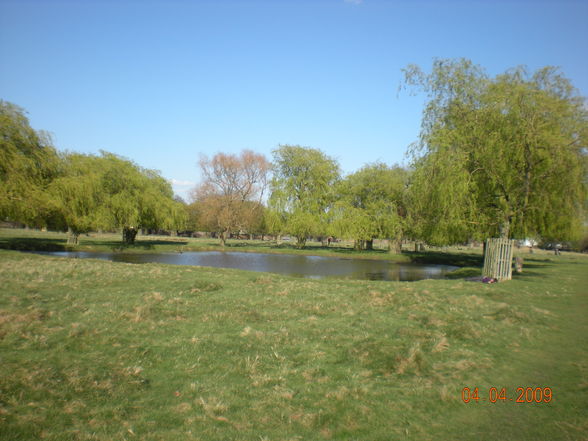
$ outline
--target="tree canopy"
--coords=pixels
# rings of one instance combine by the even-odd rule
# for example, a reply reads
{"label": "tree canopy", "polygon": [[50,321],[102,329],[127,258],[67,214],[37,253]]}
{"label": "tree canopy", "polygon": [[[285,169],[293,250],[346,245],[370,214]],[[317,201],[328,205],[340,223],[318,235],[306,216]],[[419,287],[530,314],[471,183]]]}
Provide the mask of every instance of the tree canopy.
{"label": "tree canopy", "polygon": [[[405,84],[426,93],[420,137],[410,150],[412,158],[411,171],[378,163],[368,165],[342,179],[338,162],[318,149],[296,145],[281,145],[273,151],[272,165],[262,155],[246,150],[239,155],[219,153],[211,158],[201,157],[202,182],[194,191],[190,206],[175,200],[170,185],[158,172],[141,168],[133,162],[106,151],[97,156],[74,153],[57,154],[48,135],[32,129],[22,108],[0,100],[0,217],[36,226],[68,227],[74,237],[90,230],[178,229],[190,218],[191,226],[218,232],[223,245],[230,232],[269,232],[277,235],[288,233],[297,238],[297,245],[303,248],[308,237],[329,235],[352,238],[369,248],[374,238],[391,239],[397,249],[402,238],[408,236],[440,245],[494,236],[556,240],[577,239],[586,217],[588,153],[588,107],[584,98],[556,68],[546,67],[531,73],[520,66],[493,77],[467,59],[435,60],[429,73],[414,65],[405,68]],[[270,194],[265,208],[265,191],[269,183]],[[131,234],[123,238],[132,242]]]}
{"label": "tree canopy", "polygon": [[382,163],[375,163],[364,167],[342,180],[339,185],[337,200],[332,211],[333,233],[339,237],[351,237],[355,239],[357,248],[364,246],[370,249],[374,238],[391,239],[396,244],[392,249],[397,252],[404,232],[405,204],[405,197],[408,174],[406,170],[398,166],[390,167]]}
{"label": "tree canopy", "polygon": [[304,247],[306,240],[309,236],[322,234],[327,231],[326,222],[327,211],[335,200],[335,185],[340,178],[340,170],[337,162],[319,150],[307,147],[287,145],[280,145],[273,153],[273,178],[270,185],[271,193],[269,200],[269,224],[273,226],[273,230],[280,229],[288,232],[296,237],[298,246]]}
{"label": "tree canopy", "polygon": [[36,226],[46,226],[48,219],[52,217],[53,206],[46,192],[47,187],[59,170],[59,159],[48,134],[36,131],[30,127],[28,119],[23,109],[11,103],[0,100],[0,218],[6,218]]}
{"label": "tree canopy", "polygon": [[184,209],[180,203],[174,200],[171,185],[155,171],[142,168],[130,161],[108,152],[102,152],[100,156],[72,153],[63,155],[63,173],[51,182],[50,191],[57,206],[74,238],[81,233],[96,230],[122,229],[124,233],[123,241],[133,242],[135,236],[127,234],[129,230],[162,228],[167,229],[180,228],[184,220]]}
{"label": "tree canopy", "polygon": [[412,149],[415,171],[411,183],[411,219],[415,232],[429,242],[440,244],[498,235],[505,237],[520,237],[539,236],[545,238],[569,239],[577,236],[582,222],[586,197],[586,148],[588,144],[588,113],[585,100],[565,77],[555,68],[547,67],[530,74],[521,66],[492,78],[480,67],[465,59],[435,61],[431,73],[426,74],[418,66],[409,66],[405,71],[406,84],[422,88],[428,95],[429,100],[424,110],[420,140]]}

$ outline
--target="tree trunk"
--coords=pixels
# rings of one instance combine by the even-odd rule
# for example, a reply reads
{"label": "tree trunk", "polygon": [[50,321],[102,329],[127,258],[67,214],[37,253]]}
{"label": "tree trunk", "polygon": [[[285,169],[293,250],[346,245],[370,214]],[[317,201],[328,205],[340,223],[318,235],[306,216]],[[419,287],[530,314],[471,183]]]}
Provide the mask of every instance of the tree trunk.
{"label": "tree trunk", "polygon": [[510,230],[510,224],[511,224],[510,220],[510,216],[508,216],[500,226],[500,238],[507,239],[509,238]]}
{"label": "tree trunk", "polygon": [[366,240],[365,243],[365,249],[368,250],[373,250],[373,241],[374,243],[373,237],[372,239]]}
{"label": "tree trunk", "polygon": [[223,248],[225,247],[228,234],[228,232],[226,231],[222,231],[219,236],[221,245]]}
{"label": "tree trunk", "polygon": [[122,239],[123,243],[129,245],[133,245],[138,232],[134,227],[124,227],[122,233]]}
{"label": "tree trunk", "polygon": [[68,235],[67,244],[77,246],[79,243],[79,233],[74,232],[71,228],[68,228]]}
{"label": "tree trunk", "polygon": [[[392,239],[388,240],[388,250],[390,254],[401,254],[402,252],[402,240],[400,239]],[[415,252],[416,250],[417,245],[415,243]]]}
{"label": "tree trunk", "polygon": [[306,237],[297,237],[297,248],[301,249],[305,247],[306,241]]}
{"label": "tree trunk", "polygon": [[277,234],[276,237],[276,245],[279,246],[280,246],[282,242],[282,238],[281,234]]}

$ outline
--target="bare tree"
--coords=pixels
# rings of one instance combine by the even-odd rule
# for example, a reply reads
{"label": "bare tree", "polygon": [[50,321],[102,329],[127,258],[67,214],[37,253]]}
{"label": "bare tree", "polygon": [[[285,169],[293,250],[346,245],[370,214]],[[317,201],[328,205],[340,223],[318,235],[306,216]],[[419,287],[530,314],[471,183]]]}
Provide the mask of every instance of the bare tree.
{"label": "bare tree", "polygon": [[263,155],[255,153],[249,150],[244,150],[238,155],[218,153],[211,159],[202,154],[199,163],[202,173],[202,182],[192,191],[192,197],[198,205],[201,223],[210,229],[219,233],[222,246],[225,246],[226,240],[231,232],[244,230],[248,232],[257,220],[267,184],[270,164]]}

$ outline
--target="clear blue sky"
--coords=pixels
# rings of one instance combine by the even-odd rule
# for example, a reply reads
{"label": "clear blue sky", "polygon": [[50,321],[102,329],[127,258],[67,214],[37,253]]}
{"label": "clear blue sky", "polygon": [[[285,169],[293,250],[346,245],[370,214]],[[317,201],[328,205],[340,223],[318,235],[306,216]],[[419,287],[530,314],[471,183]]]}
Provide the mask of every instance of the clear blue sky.
{"label": "clear blue sky", "polygon": [[94,153],[102,149],[133,159],[141,166],[160,170],[181,196],[200,179],[197,164],[199,153],[238,152],[246,148],[270,155],[279,144],[298,144],[318,148],[337,159],[346,174],[369,162],[404,163],[407,146],[418,138],[423,98],[397,92],[402,76],[401,69],[411,62],[429,70],[433,58],[468,57],[494,75],[516,65],[526,65],[532,70],[547,65],[557,65],[585,96],[588,92],[588,0],[465,0],[461,1],[305,0],[209,1],[117,0],[0,0],[0,98],[27,109],[32,127],[52,132],[57,149]]}

